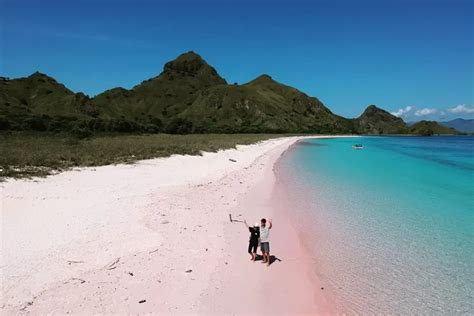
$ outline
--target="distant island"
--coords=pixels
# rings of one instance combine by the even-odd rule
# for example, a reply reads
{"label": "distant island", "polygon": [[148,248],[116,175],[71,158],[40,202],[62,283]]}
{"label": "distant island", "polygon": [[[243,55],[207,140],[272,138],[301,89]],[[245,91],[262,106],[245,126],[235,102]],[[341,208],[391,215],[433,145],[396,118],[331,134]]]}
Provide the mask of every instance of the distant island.
{"label": "distant island", "polygon": [[67,132],[85,136],[101,132],[187,134],[196,133],[304,133],[327,134],[367,134],[371,135],[396,134],[430,135],[437,134],[457,134],[458,130],[432,122],[421,122],[409,126],[401,119],[372,104],[357,118],[349,119],[333,114],[321,101],[294,88],[274,81],[270,75],[262,75],[245,84],[229,84],[199,55],[191,51],[178,56],[175,60],[166,63],[161,74],[145,81],[129,90],[120,87],[108,90],[92,98],[80,92],[75,93],[45,74],[37,72],[25,78],[11,79],[0,77],[0,130]]}
{"label": "distant island", "polygon": [[453,128],[460,132],[467,133],[474,133],[474,119],[466,119],[459,118],[448,121],[446,121],[438,122],[442,125]]}

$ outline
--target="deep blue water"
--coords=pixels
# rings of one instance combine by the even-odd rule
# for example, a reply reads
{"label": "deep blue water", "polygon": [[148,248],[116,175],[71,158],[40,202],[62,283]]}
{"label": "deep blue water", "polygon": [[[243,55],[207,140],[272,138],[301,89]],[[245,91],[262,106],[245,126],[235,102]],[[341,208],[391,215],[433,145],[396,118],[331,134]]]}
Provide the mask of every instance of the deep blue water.
{"label": "deep blue water", "polygon": [[[371,137],[303,140],[279,161],[279,172],[287,178],[287,192],[300,229],[307,234],[307,245],[312,251],[319,276],[334,295],[337,304],[345,311],[361,313],[442,314],[474,314],[474,137]],[[363,143],[364,150],[352,149],[353,143]]]}

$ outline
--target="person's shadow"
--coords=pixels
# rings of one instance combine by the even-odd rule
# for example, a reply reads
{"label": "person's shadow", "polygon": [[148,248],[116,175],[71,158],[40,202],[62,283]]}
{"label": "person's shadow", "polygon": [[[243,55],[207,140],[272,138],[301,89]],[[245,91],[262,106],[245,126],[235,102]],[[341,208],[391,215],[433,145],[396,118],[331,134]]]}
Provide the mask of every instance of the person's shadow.
{"label": "person's shadow", "polygon": [[[279,258],[273,255],[271,255],[270,258],[270,265],[271,265],[276,261],[282,262],[283,261]],[[261,255],[257,255],[256,257],[256,261],[261,261],[263,260],[263,256]]]}

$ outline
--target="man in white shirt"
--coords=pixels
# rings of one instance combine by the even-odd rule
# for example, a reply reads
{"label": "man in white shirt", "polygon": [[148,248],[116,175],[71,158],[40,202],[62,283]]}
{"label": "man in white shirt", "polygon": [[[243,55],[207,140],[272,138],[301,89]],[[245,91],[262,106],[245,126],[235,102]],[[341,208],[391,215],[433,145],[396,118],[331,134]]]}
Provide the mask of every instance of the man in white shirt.
{"label": "man in white shirt", "polygon": [[263,256],[263,262],[261,263],[267,263],[267,266],[271,265],[270,264],[270,255],[269,236],[269,232],[272,227],[272,222],[273,221],[269,220],[269,224],[267,227],[266,222],[267,222],[265,218],[261,218],[260,235],[260,241],[261,249]]}

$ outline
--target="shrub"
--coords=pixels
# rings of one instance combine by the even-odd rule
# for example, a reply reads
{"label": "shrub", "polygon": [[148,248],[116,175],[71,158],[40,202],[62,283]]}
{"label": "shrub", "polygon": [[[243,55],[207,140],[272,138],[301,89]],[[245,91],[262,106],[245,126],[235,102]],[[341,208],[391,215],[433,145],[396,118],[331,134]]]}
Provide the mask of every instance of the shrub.
{"label": "shrub", "polygon": [[115,120],[111,120],[110,125],[111,126],[109,130],[111,131],[124,132],[135,132],[140,131],[140,127],[136,122],[123,119],[113,119]]}
{"label": "shrub", "polygon": [[185,134],[192,133],[193,129],[193,125],[192,122],[186,119],[180,118],[174,118],[174,119],[170,121],[165,130],[166,133],[173,134]]}
{"label": "shrub", "polygon": [[36,117],[31,117],[27,118],[24,122],[26,129],[29,129],[37,131],[44,131],[48,130],[49,124],[49,118],[47,117],[38,117],[34,116]]}
{"label": "shrub", "polygon": [[11,125],[7,118],[3,117],[0,117],[0,130],[9,130],[11,127]]}
{"label": "shrub", "polygon": [[163,122],[158,118],[154,117],[150,119],[149,122],[157,127],[158,131],[161,131],[163,128]]}
{"label": "shrub", "polygon": [[80,139],[85,138],[92,136],[92,133],[88,128],[76,126],[71,130],[71,134],[75,136]]}
{"label": "shrub", "polygon": [[158,133],[160,131],[159,127],[153,124],[146,124],[144,127],[145,132],[150,133]]}

